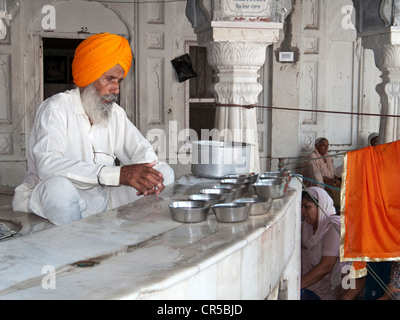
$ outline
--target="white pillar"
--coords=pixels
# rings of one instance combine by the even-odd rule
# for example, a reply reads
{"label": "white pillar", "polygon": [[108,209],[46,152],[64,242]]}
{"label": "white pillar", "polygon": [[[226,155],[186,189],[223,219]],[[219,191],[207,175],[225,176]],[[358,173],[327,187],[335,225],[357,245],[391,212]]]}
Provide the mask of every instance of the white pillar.
{"label": "white pillar", "polygon": [[363,37],[363,47],[374,51],[376,65],[381,72],[382,83],[377,86],[377,91],[381,99],[381,113],[382,113],[379,137],[381,143],[389,143],[400,139],[400,118],[392,117],[390,115],[400,115],[400,27],[390,27],[387,31]]}
{"label": "white pillar", "polygon": [[215,127],[226,141],[238,141],[253,144],[251,156],[250,171],[260,173],[258,133],[256,109],[244,107],[257,105],[259,95],[264,88],[258,81],[260,68],[264,65],[266,57],[266,48],[271,44],[279,40],[279,31],[282,27],[283,23],[248,22],[226,21],[212,21],[196,29],[199,45],[207,47],[208,63],[216,71],[216,81],[212,88],[217,104],[230,105],[218,107],[216,111],[216,120]]}
{"label": "white pillar", "polygon": [[379,137],[380,143],[388,143],[400,139],[400,118],[391,117],[391,115],[400,115],[400,0],[384,0],[379,4],[373,0],[366,0],[362,1],[353,1],[356,7],[357,15],[357,24],[358,34],[362,40],[362,46],[366,49],[370,49],[374,51],[376,65],[381,72],[382,83],[377,86],[377,91],[381,99],[381,121]]}
{"label": "white pillar", "polygon": [[260,68],[265,64],[266,47],[279,40],[279,33],[283,26],[284,19],[292,11],[292,0],[265,0],[261,1],[245,0],[215,0],[211,1],[187,0],[187,7],[186,14],[191,22],[198,39],[198,45],[207,47],[209,65],[216,71],[216,81],[212,88],[217,104],[234,106],[221,106],[217,108],[215,127],[225,140],[233,140],[252,144],[250,172],[260,172],[258,133],[256,112],[255,108],[247,108],[242,106],[256,105],[263,87],[258,81]]}

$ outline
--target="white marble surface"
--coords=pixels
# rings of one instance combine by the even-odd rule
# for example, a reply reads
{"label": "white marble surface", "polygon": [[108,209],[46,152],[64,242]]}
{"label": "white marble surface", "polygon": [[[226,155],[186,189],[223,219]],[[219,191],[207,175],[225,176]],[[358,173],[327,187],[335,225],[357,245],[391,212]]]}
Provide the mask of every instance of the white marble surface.
{"label": "white marble surface", "polygon": [[[204,179],[193,185],[193,180],[184,178],[168,188],[159,196],[148,196],[124,207],[60,227],[49,228],[0,243],[0,299],[264,299],[277,287],[284,276],[287,265],[291,265],[291,277],[298,281],[296,272],[300,272],[299,246],[300,206],[300,185],[294,180],[285,198],[274,200],[270,211],[263,215],[250,217],[246,222],[228,224],[217,222],[214,215],[210,212],[207,221],[194,224],[185,224],[173,221],[167,205],[174,200],[183,199],[206,185],[215,183]],[[49,284],[49,274],[42,272],[44,267],[49,265],[55,268],[54,286],[46,290],[42,284]],[[89,260],[95,262],[94,266],[85,268],[73,266],[76,261]],[[298,292],[292,292],[296,298]]]}

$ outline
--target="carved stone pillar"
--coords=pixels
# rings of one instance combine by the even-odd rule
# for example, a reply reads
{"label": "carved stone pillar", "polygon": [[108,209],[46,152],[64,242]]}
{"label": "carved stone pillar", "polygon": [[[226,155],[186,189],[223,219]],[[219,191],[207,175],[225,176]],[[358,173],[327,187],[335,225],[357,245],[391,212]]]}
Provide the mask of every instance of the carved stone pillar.
{"label": "carved stone pillar", "polygon": [[388,143],[400,139],[400,118],[390,117],[390,115],[400,115],[400,11],[400,0],[383,0],[379,8],[375,7],[375,14],[371,14],[371,5],[377,6],[376,2],[367,3],[368,1],[353,0],[357,11],[357,25],[358,33],[362,40],[362,44],[364,48],[373,50],[375,58],[376,65],[381,72],[382,83],[378,85],[376,89],[381,99],[381,113],[382,113],[379,137],[380,143]]}
{"label": "carved stone pillar", "polygon": [[394,141],[400,139],[400,119],[392,117],[385,117],[385,115],[400,115],[400,43],[396,44],[380,45],[374,49],[377,67],[382,71],[382,76],[383,82],[378,86],[377,91],[381,95],[382,113],[380,135],[382,137],[381,142],[385,143]]}
{"label": "carved stone pillar", "polygon": [[381,72],[382,83],[378,85],[376,89],[381,99],[381,113],[382,113],[380,129],[380,143],[388,143],[400,139],[400,119],[389,115],[400,115],[400,43],[397,39],[400,35],[400,29],[396,28],[392,28],[386,33],[381,33],[363,38],[363,48],[373,49],[376,65]]}
{"label": "carved stone pillar", "polygon": [[260,172],[259,149],[256,110],[248,107],[257,104],[259,95],[264,88],[258,81],[260,68],[265,64],[266,47],[279,40],[279,32],[283,27],[283,21],[292,8],[291,1],[279,0],[268,0],[256,3],[248,0],[239,1],[231,0],[216,0],[212,3],[193,0],[188,0],[188,6],[187,15],[192,24],[197,35],[199,45],[207,47],[208,63],[216,71],[216,81],[211,89],[214,94],[218,107],[216,113],[216,132],[212,139],[219,139],[239,141],[249,143],[253,145],[251,157],[250,170],[254,172]]}

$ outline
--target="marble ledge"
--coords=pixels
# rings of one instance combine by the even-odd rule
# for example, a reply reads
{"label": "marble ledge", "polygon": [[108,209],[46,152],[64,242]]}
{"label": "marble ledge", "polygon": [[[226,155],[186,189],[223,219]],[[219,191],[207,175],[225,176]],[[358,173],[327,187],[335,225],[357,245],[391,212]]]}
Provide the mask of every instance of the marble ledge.
{"label": "marble ledge", "polygon": [[[271,275],[256,271],[253,276],[244,271],[249,268],[243,260],[247,257],[252,257],[252,265],[271,259],[271,264],[281,268],[286,257],[271,257],[278,252],[271,246],[279,244],[287,257],[294,240],[286,245],[281,244],[282,240],[276,238],[280,230],[276,234],[265,232],[279,223],[279,229],[285,228],[289,219],[297,219],[297,215],[286,212],[297,204],[300,185],[293,180],[288,193],[283,199],[275,199],[269,212],[263,215],[250,217],[247,221],[233,224],[219,223],[211,212],[206,221],[194,224],[184,224],[173,221],[167,203],[177,199],[183,199],[209,182],[200,180],[196,183],[176,184],[167,188],[162,195],[145,197],[129,205],[64,226],[46,229],[0,243],[0,299],[153,299],[169,297],[175,299],[205,298],[201,294],[189,289],[194,285],[206,288],[204,292],[209,299],[231,297],[235,298],[255,297],[253,293],[240,292],[243,280],[249,277],[255,277],[253,285],[261,279],[266,283]],[[56,289],[46,289],[42,285],[46,275],[42,270],[44,266],[53,266],[55,270]],[[75,263],[82,260],[93,262],[94,266],[85,268],[73,266]],[[233,275],[240,274],[228,280],[223,268],[228,268]],[[271,248],[262,247],[266,241]]]}

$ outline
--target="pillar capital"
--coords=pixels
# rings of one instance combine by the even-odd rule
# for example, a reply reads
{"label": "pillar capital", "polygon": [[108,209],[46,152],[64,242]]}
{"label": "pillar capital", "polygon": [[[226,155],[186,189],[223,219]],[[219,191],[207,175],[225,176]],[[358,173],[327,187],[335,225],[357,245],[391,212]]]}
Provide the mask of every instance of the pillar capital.
{"label": "pillar capital", "polygon": [[239,41],[217,41],[207,43],[206,47],[209,53],[208,60],[209,65],[216,71],[217,81],[213,84],[212,89],[217,103],[224,104],[249,105],[257,105],[258,97],[264,87],[258,82],[259,75],[259,71],[265,62],[267,45],[262,43]]}
{"label": "pillar capital", "polygon": [[[224,104],[244,106],[257,104],[259,95],[264,87],[258,81],[260,68],[265,64],[267,46],[279,40],[279,35],[286,17],[292,10],[292,0],[265,0],[261,1],[245,0],[187,0],[186,14],[197,36],[198,44],[207,48],[208,63],[214,69],[216,77],[211,89],[218,104]],[[237,132],[235,140],[252,144],[250,172],[260,172],[257,118],[255,109],[225,107],[219,106],[216,111],[216,121],[215,126],[220,132]],[[225,139],[231,139],[227,135]]]}

